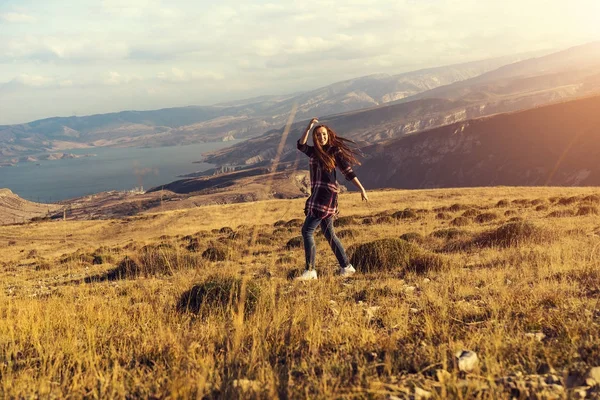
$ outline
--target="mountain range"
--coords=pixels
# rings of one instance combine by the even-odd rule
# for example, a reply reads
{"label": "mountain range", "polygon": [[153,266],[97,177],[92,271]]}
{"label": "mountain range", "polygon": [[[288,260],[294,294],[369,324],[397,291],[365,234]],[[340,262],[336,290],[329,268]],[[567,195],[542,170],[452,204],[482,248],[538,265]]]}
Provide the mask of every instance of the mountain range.
{"label": "mountain range", "polygon": [[[320,121],[332,127],[343,136],[357,141],[363,146],[454,123],[480,117],[521,110],[589,95],[600,92],[600,41],[555,53],[510,64],[472,78],[435,88],[387,105],[323,117]],[[205,157],[206,162],[221,165],[255,165],[270,160],[277,150],[284,128],[267,131],[263,136],[250,139],[232,147],[209,153]],[[284,161],[295,157],[295,141],[305,127],[307,121],[299,121],[291,126],[290,133],[286,140],[281,157]]]}
{"label": "mountain range", "polygon": [[9,161],[16,162],[20,157],[75,148],[104,146],[117,147],[178,145],[201,142],[255,137],[284,124],[293,106],[297,106],[297,119],[309,118],[315,115],[326,115],[347,112],[388,103],[444,85],[474,77],[502,66],[532,56],[524,54],[423,70],[393,75],[371,75],[336,83],[315,90],[283,96],[266,96],[208,106],[194,106],[148,111],[128,111],[79,117],[63,117],[49,118],[18,125],[0,126],[0,163]]}

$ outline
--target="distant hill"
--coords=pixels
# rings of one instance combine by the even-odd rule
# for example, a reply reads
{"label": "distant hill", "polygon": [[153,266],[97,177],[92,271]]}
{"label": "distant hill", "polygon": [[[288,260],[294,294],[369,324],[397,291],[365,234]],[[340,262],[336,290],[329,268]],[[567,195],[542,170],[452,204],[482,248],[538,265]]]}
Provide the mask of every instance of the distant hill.
{"label": "distant hill", "polygon": [[[331,126],[343,136],[356,140],[364,144],[371,144],[470,119],[532,108],[600,92],[600,43],[593,43],[541,57],[511,64],[470,79],[443,86],[381,106],[322,117],[321,121]],[[221,165],[259,165],[274,156],[283,131],[281,127],[232,147],[206,154],[205,161]],[[286,160],[295,157],[295,141],[305,127],[306,121],[296,118],[299,122],[293,125],[283,150],[282,160]]]}
{"label": "distant hill", "polygon": [[370,157],[356,170],[367,187],[422,188],[491,186],[505,185],[518,186],[600,186],[600,111],[600,95],[519,112],[504,114],[457,123],[367,147],[365,151]]}
{"label": "distant hill", "polygon": [[18,125],[0,126],[0,163],[20,157],[80,147],[107,146],[118,147],[175,145],[238,138],[254,137],[284,124],[294,104],[298,106],[297,119],[341,113],[376,106],[419,93],[439,86],[474,77],[499,67],[532,56],[528,55],[517,55],[393,75],[372,75],[344,81],[311,91],[283,96],[268,96],[219,104],[212,106],[195,106],[148,111],[128,111],[79,117],[63,117],[49,118]]}
{"label": "distant hill", "polygon": [[31,202],[21,198],[8,189],[0,189],[0,225],[26,222],[35,217],[44,217],[58,210],[62,207],[54,204],[44,204]]}

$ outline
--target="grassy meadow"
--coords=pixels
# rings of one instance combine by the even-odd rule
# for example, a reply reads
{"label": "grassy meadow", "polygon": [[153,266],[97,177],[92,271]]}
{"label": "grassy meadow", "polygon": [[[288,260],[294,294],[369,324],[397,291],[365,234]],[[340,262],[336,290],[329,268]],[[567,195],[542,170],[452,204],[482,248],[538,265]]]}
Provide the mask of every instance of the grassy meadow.
{"label": "grassy meadow", "polygon": [[[336,231],[359,273],[349,278],[336,277],[336,260],[322,234],[316,235],[318,281],[300,282],[291,279],[303,269],[304,254],[300,238],[304,199],[211,206],[149,214],[108,221],[55,221],[0,227],[0,398],[371,398],[375,399],[450,398],[575,398],[598,395],[596,383],[587,374],[591,367],[600,366],[600,192],[594,188],[494,188],[370,192],[370,203],[361,203],[359,193],[342,193]],[[469,373],[460,370],[456,354],[464,349],[476,352],[480,363]]]}

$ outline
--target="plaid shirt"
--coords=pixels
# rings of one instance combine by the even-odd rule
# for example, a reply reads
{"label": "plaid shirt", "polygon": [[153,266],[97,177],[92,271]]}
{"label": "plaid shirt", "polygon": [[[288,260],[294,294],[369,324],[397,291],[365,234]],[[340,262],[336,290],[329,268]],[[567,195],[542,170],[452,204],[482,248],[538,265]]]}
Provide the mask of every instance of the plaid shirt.
{"label": "plaid shirt", "polygon": [[[311,158],[309,162],[310,168],[311,194],[307,200],[305,206],[305,215],[311,215],[323,219],[337,216],[338,212],[337,206],[338,200],[339,185],[337,181],[335,168],[330,172],[323,167],[317,157],[313,146],[302,144],[298,141],[296,146],[299,150]],[[348,181],[350,181],[356,177],[349,163],[341,157],[342,154],[339,148],[326,145],[324,148],[327,153],[333,155],[337,166]]]}

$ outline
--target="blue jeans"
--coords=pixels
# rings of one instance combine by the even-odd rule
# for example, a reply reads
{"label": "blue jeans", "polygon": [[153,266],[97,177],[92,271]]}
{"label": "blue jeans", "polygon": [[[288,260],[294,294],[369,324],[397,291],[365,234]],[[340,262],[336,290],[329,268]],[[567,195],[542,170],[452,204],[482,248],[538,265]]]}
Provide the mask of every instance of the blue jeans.
{"label": "blue jeans", "polygon": [[319,224],[323,233],[335,255],[341,267],[344,268],[349,265],[349,261],[345,253],[343,246],[335,234],[333,224],[333,218],[321,219],[308,215],[306,218],[301,231],[304,243],[306,263],[306,269],[315,269],[316,249],[314,238],[314,233]]}

